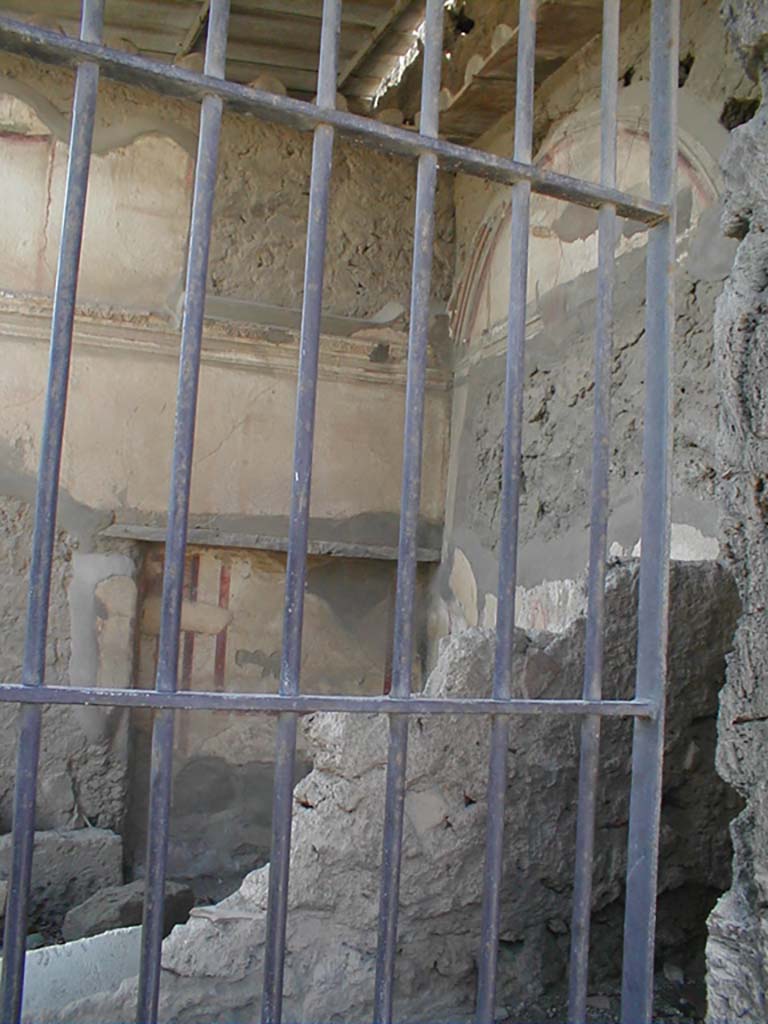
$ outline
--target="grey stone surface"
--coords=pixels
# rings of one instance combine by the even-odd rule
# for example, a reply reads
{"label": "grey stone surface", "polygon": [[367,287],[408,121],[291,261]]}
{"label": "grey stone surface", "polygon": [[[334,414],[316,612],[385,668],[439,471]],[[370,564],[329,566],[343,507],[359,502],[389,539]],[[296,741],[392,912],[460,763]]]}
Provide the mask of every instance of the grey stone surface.
{"label": "grey stone surface", "polygon": [[768,49],[768,9],[762,0],[722,0],[721,9],[725,25],[735,49],[743,61],[748,72],[756,79],[765,74],[766,63],[765,56]]}
{"label": "grey stone surface", "polygon": [[[558,307],[527,344],[523,447],[525,485],[521,498],[519,583],[529,587],[543,580],[579,576],[586,561],[586,528],[589,518],[592,421],[594,408],[593,361],[596,275],[591,272],[554,290],[546,299]],[[717,420],[712,369],[712,319],[730,256],[727,246],[711,244],[711,223],[698,226],[692,241],[706,251],[711,265],[705,277],[700,254],[693,269],[686,261],[679,269],[676,290],[674,484],[673,511],[677,520],[690,523],[710,535],[716,532],[717,514],[714,502],[714,444]],[[645,352],[644,252],[632,252],[617,260],[616,327],[613,359],[611,497],[610,539],[631,550],[640,533],[640,500]],[[504,413],[504,357],[500,355],[478,361],[467,374],[466,414],[460,436],[455,438],[457,474],[452,529],[458,543],[467,551],[472,537],[488,552],[496,553],[499,534]],[[497,569],[494,562],[486,574],[477,555],[472,559],[481,589],[495,590]]]}
{"label": "grey stone surface", "polygon": [[136,973],[138,969],[140,945],[140,928],[136,927],[109,932],[98,936],[60,945],[47,946],[27,954],[22,1021],[26,1024],[34,1024],[53,1011],[89,993],[117,988],[120,982]]}
{"label": "grey stone surface", "polygon": [[[36,832],[33,859],[30,910],[30,926],[48,935],[58,934],[64,916],[71,907],[83,902],[100,889],[122,883],[122,839],[114,833],[100,829]],[[11,862],[11,836],[2,836],[0,840],[0,881],[8,880]]]}
{"label": "grey stone surface", "polygon": [[[141,924],[143,914],[144,880],[138,880],[123,886],[111,886],[100,890],[82,903],[71,908],[64,918],[62,933],[64,940],[68,942],[113,930]],[[177,882],[166,882],[165,891],[164,935],[167,936],[175,925],[185,922],[194,903],[194,894],[188,886]]]}
{"label": "grey stone surface", "polygon": [[[126,767],[117,725],[122,716],[85,709],[54,707],[44,709],[37,796],[37,823],[39,829],[74,828],[89,824],[110,829],[119,829],[124,812],[126,791]],[[33,519],[33,509],[29,502],[0,495],[0,631],[3,641],[0,651],[0,678],[4,682],[20,682],[26,619],[25,615]],[[59,530],[54,549],[45,679],[52,684],[65,685],[69,680],[73,645],[70,612],[70,592],[73,588],[73,564],[79,542],[67,531]],[[10,831],[11,824],[16,760],[16,742],[19,708],[11,704],[0,705],[0,730],[5,740],[0,746],[0,834]],[[97,620],[94,615],[75,641],[89,639],[88,631],[96,632]],[[97,733],[88,729],[89,720],[94,717],[112,726]],[[95,666],[88,664],[87,683],[95,683]]]}
{"label": "grey stone surface", "polygon": [[[303,722],[315,768],[295,789],[285,988],[287,1020],[355,1020],[370,1017],[374,970],[387,724],[374,717],[313,715]],[[423,718],[411,724],[397,976],[396,1020],[457,1019],[472,1012],[480,925],[488,745],[487,721]],[[659,957],[689,978],[702,954],[707,910],[729,882],[730,849],[726,827],[735,810],[733,794],[714,772],[715,716],[726,656],[738,611],[738,600],[729,576],[715,565],[676,566],[672,579],[672,621],[659,913]],[[506,871],[502,897],[499,1003],[516,1021],[539,1020],[562,998],[568,946],[573,858],[578,723],[563,718],[513,719],[511,724],[506,834]],[[269,866],[250,874],[236,893],[213,907],[198,908],[164,943],[160,1018],[180,1024],[206,1018],[244,1021],[258,1018]],[[631,728],[627,722],[604,723],[596,863],[593,932],[593,992],[604,992],[618,981]],[[538,697],[573,696],[580,694],[585,622],[581,620],[563,637],[517,635],[517,693]],[[471,630],[448,641],[426,688],[435,697],[488,694],[494,641],[490,632]],[[636,570],[615,570],[609,590],[606,674],[609,696],[629,695],[633,682]],[[126,981],[120,989],[70,1006],[65,1019],[81,1022],[131,1020],[136,981]]]}
{"label": "grey stone surface", "polygon": [[[733,885],[711,914],[707,954],[709,1021],[714,1024],[768,1019],[768,719],[768,634],[765,609],[768,605],[768,553],[766,527],[768,523],[768,419],[766,393],[768,374],[768,314],[765,301],[768,273],[768,108],[764,99],[753,120],[734,130],[723,167],[726,184],[724,228],[741,240],[732,272],[717,306],[716,348],[720,398],[718,445],[720,492],[724,508],[723,530],[727,555],[744,604],[721,701],[717,769],[747,799],[747,807],[733,823],[734,858]],[[768,75],[768,8],[758,0],[732,0],[722,5],[726,25],[748,71],[762,82],[764,98]]]}

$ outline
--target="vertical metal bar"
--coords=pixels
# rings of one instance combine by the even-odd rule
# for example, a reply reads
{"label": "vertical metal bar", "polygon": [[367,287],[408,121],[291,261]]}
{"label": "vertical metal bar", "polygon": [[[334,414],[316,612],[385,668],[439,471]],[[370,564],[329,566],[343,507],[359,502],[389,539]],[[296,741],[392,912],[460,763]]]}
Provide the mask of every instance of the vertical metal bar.
{"label": "vertical metal bar", "polygon": [[[525,371],[524,365],[528,269],[528,252],[531,186],[527,181],[513,186],[511,209],[511,266],[505,394],[505,413],[501,521],[500,527],[497,631],[493,685],[493,698],[504,699],[510,695],[512,666],[522,452],[522,423]],[[505,716],[494,716],[491,723],[485,873],[478,973],[477,1024],[491,1024],[494,1018],[500,913],[500,893],[503,871],[503,843],[509,721]],[[529,164],[532,157],[537,0],[520,0],[514,152],[515,159]]]}
{"label": "vertical metal bar", "polygon": [[[392,697],[409,697],[411,689],[417,538],[421,483],[425,383],[428,343],[437,174],[437,158],[424,152],[418,160],[413,256],[398,559],[394,619],[391,692]],[[379,920],[374,999],[374,1022],[388,1024],[392,1019],[396,953],[409,716],[390,716],[381,874]],[[420,133],[430,137],[438,136],[443,32],[443,0],[428,0],[425,14]]]}
{"label": "vertical metal bar", "polygon": [[[664,734],[664,713],[667,658],[671,420],[671,364],[674,327],[675,213],[650,232],[647,256],[646,330],[646,398],[644,422],[642,542],[639,592],[636,696],[652,700],[659,710],[655,719],[634,725],[627,869],[622,1001],[622,1024],[649,1024],[652,1012],[655,927]],[[651,11],[651,69],[650,178],[651,196],[675,207],[677,144],[677,87],[679,36],[679,0],[653,0]]]}
{"label": "vertical metal bar", "polygon": [[[611,371],[613,347],[616,223],[616,209],[611,203],[600,207],[598,218],[598,283],[595,348],[595,403],[594,412],[587,628],[583,688],[583,699],[600,700],[602,693],[605,604],[605,584],[609,506]],[[583,1024],[586,1020],[596,797],[599,763],[601,718],[594,716],[583,719],[581,730],[579,783],[569,985],[569,1024]],[[620,0],[604,0],[602,40],[601,155],[601,184],[614,188],[616,184],[618,71]]]}
{"label": "vertical metal bar", "polygon": [[[223,107],[221,98],[208,95],[202,100],[187,268],[166,545],[164,565],[161,619],[156,689],[169,693],[177,689],[187,528],[209,252]],[[171,797],[174,726],[173,711],[165,709],[156,714],[153,730],[144,912],[142,933],[137,1014],[138,1024],[153,1024],[157,1020],[163,928],[163,912]],[[212,0],[209,17],[204,72],[211,77],[224,78],[230,0]]]}
{"label": "vertical metal bar", "polygon": [[[325,255],[334,140],[334,129],[322,124],[314,132],[305,268],[295,425],[294,450],[280,680],[280,694],[291,695],[299,694],[313,451]],[[293,784],[298,716],[287,712],[278,717],[272,814],[272,834],[261,1020],[266,1024],[279,1024],[281,1019],[290,859]],[[317,106],[328,109],[335,107],[342,0],[324,0],[318,75]]]}
{"label": "vertical metal bar", "polygon": [[[63,218],[52,317],[48,380],[42,436],[32,546],[22,680],[26,686],[44,686],[50,590],[64,428],[69,381],[74,316],[99,78],[98,65],[87,63],[78,68],[75,84]],[[0,1019],[6,1024],[18,1024],[22,1010],[28,909],[34,841],[35,805],[42,717],[42,708],[28,705],[22,709],[15,785],[11,871],[5,918],[0,1005]],[[83,0],[80,38],[93,44],[102,41],[104,0]]]}

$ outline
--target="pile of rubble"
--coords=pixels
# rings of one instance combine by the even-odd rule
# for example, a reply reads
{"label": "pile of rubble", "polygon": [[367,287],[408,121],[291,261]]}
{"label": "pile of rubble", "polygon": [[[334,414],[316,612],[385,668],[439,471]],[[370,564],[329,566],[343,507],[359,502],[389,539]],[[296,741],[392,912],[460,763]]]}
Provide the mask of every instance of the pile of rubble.
{"label": "pile of rubble", "polygon": [[[387,722],[373,716],[313,715],[303,721],[315,768],[296,786],[285,978],[285,1016],[294,1020],[359,1019],[370,1015],[373,990]],[[415,719],[411,724],[396,993],[396,1019],[459,1019],[473,1009],[483,876],[489,724],[481,719],[438,718]],[[672,575],[668,713],[657,948],[666,974],[682,986],[698,973],[701,979],[706,914],[730,881],[728,825],[739,805],[714,770],[716,701],[740,604],[729,576],[714,563],[675,565]],[[576,803],[578,723],[568,717],[511,719],[500,961],[499,1019],[536,1020],[562,998],[568,954]],[[180,1023],[204,1018],[243,1021],[259,1016],[269,866],[248,874],[238,891],[215,906],[194,908],[188,923],[173,930],[164,947],[160,1019]],[[605,721],[598,805],[592,956],[593,993],[614,992],[619,978],[631,735],[630,723]],[[517,634],[517,692],[532,697],[572,697],[580,694],[585,625],[581,619],[563,636]],[[628,697],[634,685],[637,572],[633,565],[612,571],[607,601],[606,696]],[[426,688],[433,697],[488,694],[492,669],[493,634],[471,629],[447,641]],[[113,991],[90,997],[54,1014],[57,1021],[97,1022],[133,1020],[137,986],[134,978]]]}
{"label": "pile of rubble", "polygon": [[[75,830],[51,830],[36,833],[35,838],[29,918],[31,931],[28,942],[30,948],[63,940],[67,942],[134,925],[141,924],[144,887],[143,879],[123,885],[123,844],[120,836],[108,830],[93,828]],[[166,935],[177,924],[186,921],[194,903],[194,896],[189,886],[169,881],[166,887]],[[3,917],[11,860],[11,835],[0,837],[0,923]]]}

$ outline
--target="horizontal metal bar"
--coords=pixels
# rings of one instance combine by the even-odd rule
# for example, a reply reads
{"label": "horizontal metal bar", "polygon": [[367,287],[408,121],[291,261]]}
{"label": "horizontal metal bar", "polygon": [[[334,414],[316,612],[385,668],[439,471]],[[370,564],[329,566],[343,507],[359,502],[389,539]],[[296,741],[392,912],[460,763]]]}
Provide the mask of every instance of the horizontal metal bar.
{"label": "horizontal metal bar", "polygon": [[106,77],[127,84],[147,88],[183,99],[201,101],[205,95],[217,95],[234,111],[308,131],[320,124],[329,124],[345,136],[352,137],[369,146],[392,153],[413,157],[426,153],[436,154],[441,170],[462,173],[505,184],[529,180],[535,193],[596,209],[608,202],[614,204],[619,216],[653,226],[669,218],[669,206],[599,185],[541,169],[535,166],[381,123],[373,119],[254,89],[120,51],[89,44],[0,16],[0,49],[50,64],[73,67],[84,61],[97,63]]}
{"label": "horizontal metal bar", "polygon": [[592,715],[654,719],[657,705],[648,700],[522,699],[496,700],[489,698],[433,698],[423,697],[397,698],[390,695],[358,696],[301,694],[293,695],[258,693],[224,693],[212,691],[187,691],[163,692],[152,690],[54,686],[32,687],[15,684],[0,684],[0,703],[115,706],[137,708],[170,708],[178,710],[309,714],[319,712],[335,712],[369,714],[402,714],[419,716],[472,714],[477,715]]}

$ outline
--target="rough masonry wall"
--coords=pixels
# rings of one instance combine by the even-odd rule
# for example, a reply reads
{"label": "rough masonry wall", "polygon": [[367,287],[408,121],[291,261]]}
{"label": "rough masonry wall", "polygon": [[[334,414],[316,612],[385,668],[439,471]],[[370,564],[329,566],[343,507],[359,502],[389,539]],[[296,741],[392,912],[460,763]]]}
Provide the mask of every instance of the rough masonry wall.
{"label": "rough masonry wall", "polygon": [[[238,115],[225,114],[210,264],[211,292],[273,307],[301,308],[312,135]],[[187,188],[177,207],[182,214],[190,196],[199,107],[101,80],[95,142],[95,170],[113,154],[108,190],[123,189],[118,205],[101,210],[105,239],[113,239],[113,251],[84,246],[81,300],[119,309],[172,310],[181,295],[185,233],[184,216],[160,228],[144,225],[160,252],[146,255],[153,262],[163,259],[164,286],[176,275],[176,287],[138,297],[120,274],[120,258],[127,239],[108,232],[118,219],[122,231],[130,229],[148,196],[154,195],[159,179],[167,186],[175,168],[152,166],[152,157],[137,163],[132,177],[125,172],[133,146],[152,135],[174,141],[177,150],[176,167]],[[347,317],[368,317],[391,303],[408,310],[416,175],[414,162],[382,154],[341,140],[336,146],[327,248],[325,311]],[[5,55],[0,60],[0,91],[25,102],[60,143],[67,139],[73,77],[61,71]],[[450,290],[453,266],[452,180],[445,177],[438,190],[433,294],[438,302],[446,302]],[[58,208],[55,202],[47,224],[44,217],[40,233],[51,232],[50,245],[56,245]],[[50,286],[56,263],[49,260],[43,283]],[[0,159],[0,176],[11,175],[7,155]],[[18,225],[30,235],[29,221]],[[40,239],[32,237],[26,244],[35,247]],[[175,235],[173,247],[166,236]],[[132,243],[141,246],[140,234]]]}
{"label": "rough masonry wall", "polygon": [[718,304],[715,333],[720,404],[718,439],[719,492],[723,503],[725,553],[744,604],[728,666],[727,685],[721,694],[717,769],[747,800],[746,808],[732,824],[734,852],[734,883],[712,912],[707,953],[709,1017],[711,1024],[762,1021],[768,1016],[768,791],[766,769],[768,765],[768,528],[768,419],[766,415],[766,383],[768,371],[768,113],[768,8],[758,0],[732,0],[723,4],[723,18],[747,70],[762,84],[762,104],[753,118],[734,132],[723,166],[726,182],[724,228],[740,241],[734,266]]}
{"label": "rough masonry wall", "polygon": [[[128,685],[122,666],[124,647],[130,643],[135,607],[135,588],[131,575],[131,560],[127,555],[90,556],[78,554],[76,538],[63,528],[57,536],[54,552],[46,669],[48,683],[66,685],[70,678],[84,684],[98,684],[104,671],[115,686]],[[124,820],[126,788],[125,763],[126,725],[124,713],[54,707],[44,711],[37,807],[37,828],[42,829],[94,826],[119,830]],[[25,616],[32,531],[32,509],[27,501],[4,497],[0,499],[0,547],[3,572],[0,578],[0,618],[3,640],[0,656],[0,675],[3,682],[21,683],[25,627]],[[13,704],[0,705],[0,731],[5,739],[0,748],[0,835],[11,830],[16,746],[13,740],[21,711]],[[73,561],[85,558],[82,575],[93,580],[93,597],[99,608],[85,609],[83,588],[72,587]],[[79,628],[74,651],[71,635],[71,621]],[[116,645],[119,653],[116,665],[111,645]]]}
{"label": "rough masonry wall", "polygon": [[[111,794],[100,807],[85,809],[82,788],[88,781],[100,753],[86,745],[84,734],[78,730],[71,711],[56,709],[46,713],[41,756],[42,778],[38,796],[39,827],[48,828],[71,825],[89,811],[96,818],[106,815],[107,820],[99,822],[112,828],[122,815],[122,792]],[[0,532],[5,570],[0,583],[1,618],[3,639],[0,671],[4,682],[20,682],[24,645],[26,596],[31,537],[31,511],[29,505],[19,500],[4,498],[0,504]],[[68,610],[65,591],[70,578],[72,552],[71,539],[63,532],[57,538],[52,586],[53,596],[47,652],[47,671],[50,682],[63,683],[67,678],[70,653]],[[13,802],[15,743],[5,741],[0,749],[0,835],[10,830]],[[11,704],[0,707],[0,727],[5,737],[14,736],[21,711]],[[92,774],[108,785],[104,770],[106,764]],[[56,764],[48,763],[52,751]]]}
{"label": "rough masonry wall", "polygon": [[[535,197],[532,202],[523,447],[523,481],[518,604],[521,626],[559,630],[584,608],[583,574],[588,554],[596,273],[596,218],[593,213]],[[715,301],[731,265],[735,244],[719,230],[720,154],[727,142],[734,97],[748,106],[755,89],[728,48],[715,2],[684,1],[679,84],[680,130],[677,308],[674,366],[673,558],[717,558],[719,548],[715,456],[716,410],[712,328]],[[457,178],[457,279],[451,304],[456,363],[445,531],[445,568],[433,626],[436,634],[476,622],[493,623],[495,616],[507,301],[510,259],[508,199],[500,188]],[[645,231],[624,221],[617,244],[616,326],[613,377],[610,549],[619,558],[637,551],[640,529],[641,462],[645,365],[644,325]],[[599,40],[585,48],[548,79],[536,93],[538,162],[554,170],[594,180],[599,174]],[[618,161],[619,185],[630,191],[648,187],[648,3],[629,4],[621,36]],[[499,152],[511,152],[511,124],[502,122],[482,143]]]}
{"label": "rough masonry wall", "polygon": [[[284,1012],[287,1020],[369,1020],[372,1010],[387,738],[387,722],[376,716],[317,714],[304,719],[304,735],[315,767],[294,792]],[[474,1006],[483,876],[489,732],[486,720],[416,719],[410,729],[394,1020],[468,1020]],[[733,792],[715,775],[713,755],[717,698],[739,603],[734,586],[719,566],[685,566],[673,569],[669,709],[666,748],[659,913],[659,958],[669,975],[690,979],[703,938],[703,919],[690,909],[711,901],[727,872],[730,852],[725,825],[735,811]],[[546,717],[511,719],[499,968],[498,1018],[523,1022],[562,1019],[571,909],[579,726],[575,719]],[[180,1024],[212,1018],[244,1023],[259,1018],[269,865],[247,876],[238,892],[215,906],[195,909],[188,924],[176,928],[164,944],[160,1020]],[[599,839],[596,863],[590,993],[615,1010],[620,966],[617,950],[623,904],[631,724],[612,720],[603,727],[603,769],[597,803]],[[517,695],[540,698],[573,697],[580,692],[586,622],[580,618],[564,636],[516,634]],[[425,689],[433,697],[487,696],[491,688],[494,634],[472,629],[447,641]],[[613,572],[608,589],[606,667],[611,697],[627,697],[634,686],[637,565]],[[69,1008],[56,1007],[56,1018],[81,1023],[130,1021],[135,1010],[134,979],[115,991],[94,995]],[[689,658],[689,641],[703,654]]]}
{"label": "rough masonry wall", "polygon": [[[170,822],[169,875],[189,883],[202,901],[232,893],[247,872],[268,861],[271,842],[272,783],[276,730],[276,717],[221,713],[176,715],[173,767],[174,793]],[[182,607],[182,659],[180,684],[182,688],[274,693],[278,689],[282,640],[285,558],[284,553],[191,548],[187,554],[186,597]],[[309,557],[303,621],[305,640],[302,649],[301,688],[304,693],[382,694],[388,683],[395,568],[391,561]],[[131,800],[125,834],[126,860],[133,874],[143,874],[146,849],[152,713],[139,711],[132,714],[131,751]],[[154,687],[159,633],[162,547],[150,546],[142,571],[136,685]],[[297,779],[309,769],[306,745],[300,737]],[[418,604],[422,603],[426,580],[420,573]]]}

